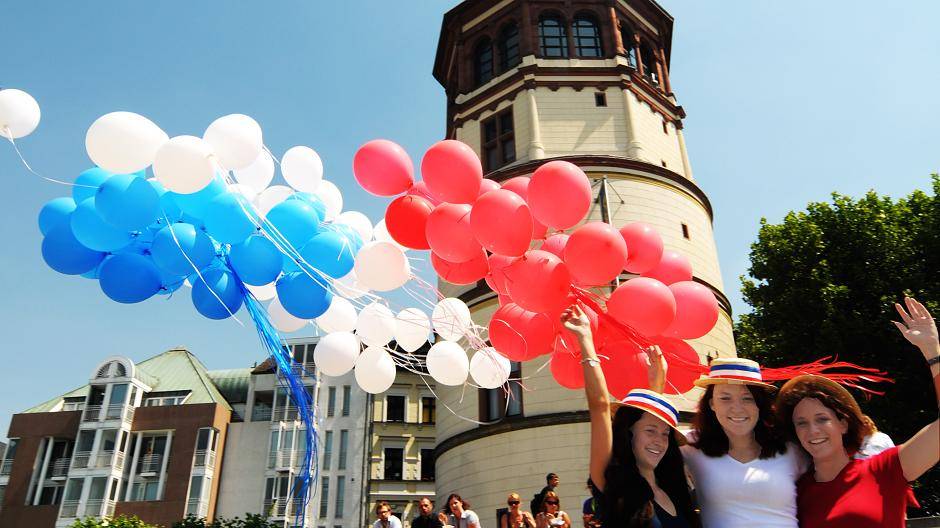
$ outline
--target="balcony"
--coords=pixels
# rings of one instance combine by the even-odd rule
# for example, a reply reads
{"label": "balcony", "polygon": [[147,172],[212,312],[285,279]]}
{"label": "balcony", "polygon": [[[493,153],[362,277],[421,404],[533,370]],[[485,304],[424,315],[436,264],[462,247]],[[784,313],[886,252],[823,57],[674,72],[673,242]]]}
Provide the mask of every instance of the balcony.
{"label": "balcony", "polygon": [[111,405],[107,406],[105,414],[105,419],[110,420],[115,420],[120,419],[124,422],[130,424],[133,422],[134,412],[134,407],[122,404],[117,405]]}
{"label": "balcony", "polygon": [[194,467],[214,467],[215,464],[216,452],[212,450],[196,450],[194,454]]}
{"label": "balcony", "polygon": [[187,515],[193,515],[199,518],[205,518],[208,513],[208,502],[200,499],[190,499],[187,503]]}
{"label": "balcony", "polygon": [[291,369],[293,373],[299,375],[307,377],[315,377],[316,373],[315,368],[316,368],[315,363],[311,361],[312,362],[298,363],[295,362],[291,364]]}
{"label": "balcony", "polygon": [[10,475],[12,468],[13,463],[13,459],[5,459],[0,466],[0,475]]}
{"label": "balcony", "polygon": [[148,454],[142,456],[138,464],[137,473],[142,477],[158,475],[162,468],[162,454]]}
{"label": "balcony", "polygon": [[91,455],[90,451],[82,451],[78,452],[75,452],[72,459],[72,467],[78,469],[85,468],[89,467],[89,464]]}
{"label": "balcony", "polygon": [[50,479],[53,480],[65,480],[67,477],[69,468],[71,461],[68,457],[63,458],[59,458],[54,461],[51,468]]}
{"label": "balcony", "polygon": [[73,518],[77,517],[78,510],[80,502],[79,500],[64,500],[62,504],[59,515],[60,518]]}
{"label": "balcony", "polygon": [[281,518],[294,517],[296,508],[302,504],[291,500],[290,501],[285,498],[280,498],[278,499],[270,500],[265,500],[263,510],[269,518]]}
{"label": "balcony", "polygon": [[256,406],[252,411],[251,420],[254,422],[263,421],[267,421],[271,420],[272,414],[272,409],[269,407]]}
{"label": "balcony", "polygon": [[89,405],[85,407],[82,420],[85,422],[94,422],[99,420],[101,413],[102,407],[99,405]]}
{"label": "balcony", "polygon": [[[103,517],[112,517],[114,514],[116,503],[115,501],[99,499],[94,499],[86,501],[84,513],[86,516]],[[101,511],[103,507],[105,511]]]}
{"label": "balcony", "polygon": [[292,450],[279,450],[276,452],[269,454],[269,468],[291,468],[297,458],[295,454],[296,452]]}
{"label": "balcony", "polygon": [[293,421],[298,420],[299,416],[299,412],[297,407],[291,406],[287,406],[285,407],[279,407],[273,412],[272,417],[272,421]]}
{"label": "balcony", "polygon": [[111,467],[115,452],[112,450],[108,451],[101,451],[96,455],[95,460],[93,467],[103,468],[104,467]]}

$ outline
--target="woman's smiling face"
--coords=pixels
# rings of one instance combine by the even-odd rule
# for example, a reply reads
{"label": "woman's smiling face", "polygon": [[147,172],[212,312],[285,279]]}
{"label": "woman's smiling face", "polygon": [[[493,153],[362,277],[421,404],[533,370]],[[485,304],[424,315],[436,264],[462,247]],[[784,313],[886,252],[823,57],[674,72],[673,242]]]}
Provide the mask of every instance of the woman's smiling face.
{"label": "woman's smiling face", "polygon": [[848,423],[844,420],[838,418],[834,411],[815,398],[805,397],[793,409],[792,419],[796,434],[803,448],[815,459],[825,459],[844,452],[843,436],[848,430]]}
{"label": "woman's smiling face", "polygon": [[673,430],[664,422],[645,411],[640,418],[631,428],[632,436],[632,449],[639,468],[654,469],[662,459],[669,445],[669,436]]}
{"label": "woman's smiling face", "polygon": [[760,415],[759,407],[753,395],[747,386],[742,384],[719,384],[714,387],[712,398],[709,405],[727,436],[744,436],[752,433],[758,422]]}

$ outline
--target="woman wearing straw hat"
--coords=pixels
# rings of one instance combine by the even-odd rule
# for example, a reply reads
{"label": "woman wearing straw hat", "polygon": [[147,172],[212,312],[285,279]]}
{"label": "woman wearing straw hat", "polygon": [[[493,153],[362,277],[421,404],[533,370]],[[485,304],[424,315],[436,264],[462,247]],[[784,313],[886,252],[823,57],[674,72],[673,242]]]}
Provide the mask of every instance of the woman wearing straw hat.
{"label": "woman wearing straw hat", "polygon": [[[909,498],[909,484],[940,462],[940,426],[936,420],[899,446],[862,460],[852,458],[866,434],[870,434],[871,422],[866,420],[853,396],[842,386],[822,376],[804,375],[792,379],[783,386],[777,398],[777,411],[782,425],[812,458],[812,468],[798,482],[798,516],[802,527],[864,528],[873,527],[902,528],[905,524],[905,513]],[[936,325],[926,308],[914,299],[905,298],[906,308],[895,305],[904,323],[895,323],[906,339],[919,348],[931,371],[938,401],[940,398],[940,342]]]}
{"label": "woman wearing straw hat", "polygon": [[576,336],[582,351],[582,363],[591,424],[590,475],[595,487],[592,491],[598,500],[598,516],[606,526],[625,527],[689,528],[701,525],[693,508],[678,443],[685,440],[677,430],[678,412],[670,402],[655,392],[634,388],[617,406],[610,405],[603,372],[593,346],[590,322],[577,304],[564,311],[561,317],[564,326]]}

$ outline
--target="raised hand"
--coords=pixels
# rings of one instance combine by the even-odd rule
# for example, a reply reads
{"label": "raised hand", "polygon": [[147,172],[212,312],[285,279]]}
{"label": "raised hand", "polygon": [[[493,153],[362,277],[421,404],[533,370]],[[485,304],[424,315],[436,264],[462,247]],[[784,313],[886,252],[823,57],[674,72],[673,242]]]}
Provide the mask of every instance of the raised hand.
{"label": "raised hand", "polygon": [[666,375],[668,370],[668,365],[662,352],[659,346],[653,345],[646,349],[647,354],[648,378],[649,388],[656,392],[663,393],[665,386]]}
{"label": "raised hand", "polygon": [[575,304],[563,311],[560,318],[565,328],[580,338],[586,338],[590,339],[591,335],[591,331],[590,320],[579,306]]}
{"label": "raised hand", "polygon": [[909,297],[904,297],[905,307],[896,302],[895,306],[903,322],[893,322],[905,338],[911,343],[921,349],[925,354],[929,352],[935,354],[938,347],[938,330],[935,322],[928,310],[918,301]]}

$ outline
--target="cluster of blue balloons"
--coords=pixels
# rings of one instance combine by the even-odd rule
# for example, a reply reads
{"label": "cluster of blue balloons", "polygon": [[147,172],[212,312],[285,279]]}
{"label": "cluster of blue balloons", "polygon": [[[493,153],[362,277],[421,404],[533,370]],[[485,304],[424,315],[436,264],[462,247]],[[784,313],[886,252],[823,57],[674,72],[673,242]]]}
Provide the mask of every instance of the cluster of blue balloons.
{"label": "cluster of blue balloons", "polygon": [[168,191],[156,180],[146,178],[146,170],[133,174],[114,174],[97,167],[82,172],[76,180],[71,197],[59,197],[45,204],[39,214],[43,259],[54,271],[98,280],[106,296],[120,303],[134,303],[176,291],[188,279],[192,287],[192,302],[199,313],[210,319],[224,319],[237,312],[248,294],[245,285],[261,286],[275,282],[279,301],[288,312],[301,319],[312,319],[326,312],[333,296],[325,276],[340,279],[352,270],[356,254],[364,243],[356,231],[346,225],[325,222],[325,206],[315,194],[297,192],[272,208],[262,220],[253,206],[241,193],[231,191],[219,175],[202,190],[188,195]]}

